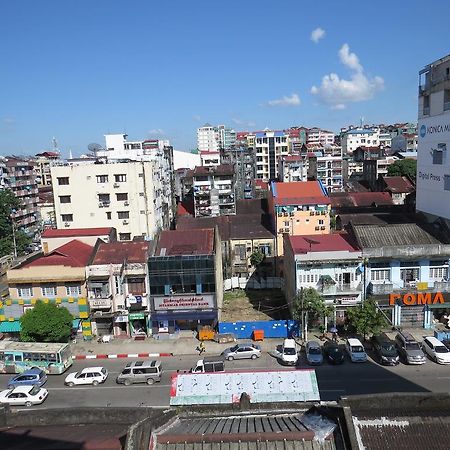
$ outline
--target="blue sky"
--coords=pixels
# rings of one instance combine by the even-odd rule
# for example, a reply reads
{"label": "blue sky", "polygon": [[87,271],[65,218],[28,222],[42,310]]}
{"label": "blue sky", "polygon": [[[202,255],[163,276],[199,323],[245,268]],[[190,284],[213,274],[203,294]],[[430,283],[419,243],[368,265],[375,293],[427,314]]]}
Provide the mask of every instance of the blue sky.
{"label": "blue sky", "polygon": [[205,1],[201,0],[131,1],[106,0],[2,1],[0,29],[0,154],[33,154],[50,149],[55,135],[64,156],[70,148],[75,156],[83,153],[90,142],[104,143],[103,134],[127,132],[130,139],[169,138],[176,149],[187,150],[196,147],[196,128],[206,123],[231,125],[237,130],[277,129],[295,125],[318,126],[336,131],[342,126],[358,123],[361,116],[369,123],[416,121],[418,70],[450,52],[449,37],[450,2],[446,0],[413,1],[253,0]]}

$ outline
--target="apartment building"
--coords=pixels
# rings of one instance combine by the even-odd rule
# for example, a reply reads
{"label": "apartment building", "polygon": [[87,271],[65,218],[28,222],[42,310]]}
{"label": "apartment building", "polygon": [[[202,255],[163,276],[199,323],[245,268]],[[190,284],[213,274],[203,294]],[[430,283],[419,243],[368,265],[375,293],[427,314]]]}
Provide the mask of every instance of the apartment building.
{"label": "apartment building", "polygon": [[225,149],[229,149],[235,146],[237,136],[234,130],[224,125],[213,126],[209,124],[205,124],[204,126],[197,129],[197,147],[200,152],[205,151],[219,151]]}
{"label": "apartment building", "polygon": [[308,153],[308,178],[313,179],[320,180],[323,185],[325,186],[329,193],[342,191],[343,187],[343,169],[342,156],[332,156],[322,151],[317,151]]}
{"label": "apartment building", "polygon": [[335,140],[335,135],[333,132],[325,130],[315,127],[308,129],[307,136],[307,143],[314,144],[319,144],[323,146],[333,145]]}
{"label": "apartment building", "polygon": [[194,196],[194,213],[195,217],[218,216],[232,214],[236,214],[235,179],[234,169],[232,165],[220,165],[218,166],[202,167],[197,167],[193,170],[192,177],[192,184]]}
{"label": "apartment building", "polygon": [[278,178],[278,158],[289,154],[289,134],[283,131],[264,131],[255,133],[256,172],[256,177],[265,181],[274,180]]}
{"label": "apartment building", "polygon": [[35,167],[36,177],[39,187],[51,186],[51,166],[56,165],[61,162],[59,152],[52,152],[48,151],[36,155],[35,160]]}
{"label": "apartment building", "polygon": [[212,150],[210,151],[200,151],[200,156],[201,166],[207,167],[214,166],[212,167],[217,166],[221,164],[221,158],[220,151],[218,150]]}
{"label": "apartment building", "polygon": [[272,217],[272,222],[277,238],[277,256],[283,256],[283,235],[287,234],[292,236],[297,235],[322,234],[326,234],[330,233],[330,219],[331,203],[326,189],[320,181],[307,181],[305,182],[295,182],[287,183],[273,182],[270,184],[268,201],[268,210]]}
{"label": "apartment building", "polygon": [[278,173],[279,181],[286,182],[290,182],[307,181],[308,171],[308,162],[307,158],[303,157],[299,154],[292,154],[279,157],[278,164]]}
{"label": "apartment building", "polygon": [[158,231],[169,228],[173,216],[172,207],[172,198],[167,195],[167,190],[163,188],[166,174],[162,173],[160,165],[153,161],[130,161],[120,163],[108,162],[101,164],[77,164],[52,167],[51,171],[54,194],[55,217],[58,228],[79,228],[112,227],[116,228],[119,240],[124,241],[140,237],[152,240]]}
{"label": "apartment building", "polygon": [[450,88],[450,54],[428,65],[419,72],[420,78],[418,103],[419,107],[418,115],[419,121],[418,125],[419,133],[417,164],[417,191],[416,204],[417,210],[429,214],[433,217],[440,217],[450,221]]}
{"label": "apartment building", "polygon": [[353,128],[348,130],[341,133],[341,141],[342,149],[344,154],[350,154],[360,146],[373,147],[378,147],[380,144],[379,138],[380,132],[378,128]]}

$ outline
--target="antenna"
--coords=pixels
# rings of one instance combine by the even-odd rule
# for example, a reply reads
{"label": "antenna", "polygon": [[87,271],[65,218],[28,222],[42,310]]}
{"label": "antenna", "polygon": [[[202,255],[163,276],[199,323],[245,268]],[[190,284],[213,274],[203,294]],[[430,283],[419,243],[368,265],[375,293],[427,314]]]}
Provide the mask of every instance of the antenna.
{"label": "antenna", "polygon": [[52,140],[53,149],[55,152],[59,152],[58,147],[58,143],[55,137],[53,137]]}
{"label": "antenna", "polygon": [[96,143],[90,143],[87,148],[88,148],[89,151],[94,154],[95,158],[97,156],[97,152],[100,150],[103,150],[103,148],[100,144]]}

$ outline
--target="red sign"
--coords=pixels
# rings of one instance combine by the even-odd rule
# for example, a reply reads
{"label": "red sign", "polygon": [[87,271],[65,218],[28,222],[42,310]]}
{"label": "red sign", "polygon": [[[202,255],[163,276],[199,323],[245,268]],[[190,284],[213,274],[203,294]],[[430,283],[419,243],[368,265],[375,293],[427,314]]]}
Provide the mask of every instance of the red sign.
{"label": "red sign", "polygon": [[444,304],[445,302],[443,296],[441,292],[433,293],[424,293],[420,292],[418,293],[409,293],[405,294],[393,293],[389,294],[389,305],[394,305],[399,302],[406,306],[424,305],[431,304],[438,304],[436,303]]}

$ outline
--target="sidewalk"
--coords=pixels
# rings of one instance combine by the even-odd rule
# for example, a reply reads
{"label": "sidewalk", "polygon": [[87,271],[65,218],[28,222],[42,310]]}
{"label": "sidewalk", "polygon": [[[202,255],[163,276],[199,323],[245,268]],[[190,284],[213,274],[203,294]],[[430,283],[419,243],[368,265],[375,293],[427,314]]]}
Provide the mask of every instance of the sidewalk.
{"label": "sidewalk", "polygon": [[[136,341],[132,339],[117,339],[113,340],[109,343],[99,343],[95,341],[79,341],[70,344],[72,353],[76,359],[104,359],[127,358],[138,358],[177,356],[186,355],[194,355],[198,354],[197,347],[200,343],[196,338],[190,337],[180,337],[177,339],[157,340],[152,338],[147,338],[143,341]],[[221,344],[211,341],[204,341],[206,351],[205,355],[218,355],[225,349],[234,345],[234,342]],[[282,344],[283,339],[278,338],[257,342],[263,352],[274,351],[277,346]],[[245,339],[236,341],[236,343],[251,342],[251,339]]]}

